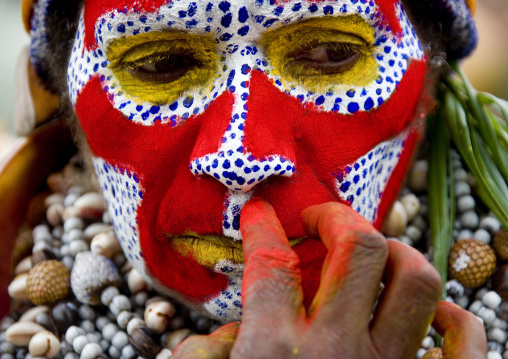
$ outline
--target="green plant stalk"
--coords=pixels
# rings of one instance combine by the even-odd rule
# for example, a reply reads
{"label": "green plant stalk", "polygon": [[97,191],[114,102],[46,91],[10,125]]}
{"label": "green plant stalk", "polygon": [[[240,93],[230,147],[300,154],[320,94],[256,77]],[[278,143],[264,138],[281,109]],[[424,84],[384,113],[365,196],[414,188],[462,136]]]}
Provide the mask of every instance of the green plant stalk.
{"label": "green plant stalk", "polygon": [[[448,180],[453,177],[453,168],[451,165],[451,159],[449,138],[445,123],[441,117],[431,116],[428,121],[429,127],[428,131],[430,144],[428,181],[429,199],[429,217],[433,248],[433,262],[442,279],[443,284],[447,282],[448,264],[448,257],[451,244],[455,210],[451,203],[450,197],[451,191]],[[446,289],[443,287],[442,300],[446,299]]]}
{"label": "green plant stalk", "polygon": [[501,155],[495,129],[492,123],[489,115],[485,108],[480,103],[481,98],[470,83],[460,67],[456,62],[452,66],[453,70],[459,75],[463,83],[467,97],[467,102],[472,115],[475,118],[477,126],[481,135],[487,144],[491,153],[492,157],[505,180],[508,181],[508,164],[506,163]]}
{"label": "green plant stalk", "polygon": [[452,91],[446,91],[444,98],[444,106],[445,110],[444,114],[449,126],[451,137],[466,164],[476,178],[480,196],[485,203],[496,215],[506,228],[508,228],[508,200],[492,178],[491,174],[487,172],[479,151],[473,126],[472,120],[468,118],[461,103]]}

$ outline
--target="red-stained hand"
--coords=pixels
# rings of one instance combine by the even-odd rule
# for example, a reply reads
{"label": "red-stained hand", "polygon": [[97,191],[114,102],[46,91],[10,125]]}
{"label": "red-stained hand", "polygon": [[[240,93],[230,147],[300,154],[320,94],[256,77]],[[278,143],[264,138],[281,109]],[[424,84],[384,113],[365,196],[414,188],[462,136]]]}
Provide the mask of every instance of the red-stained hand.
{"label": "red-stained hand", "polygon": [[[253,199],[244,206],[241,218],[241,227],[246,264],[242,284],[243,310],[242,323],[221,328],[209,336],[195,336],[188,339],[176,348],[172,358],[342,358],[396,358],[406,359],[414,356],[438,307],[434,324],[439,332],[444,335],[444,353],[446,358],[477,358],[464,353],[473,350],[486,356],[486,342],[483,327],[479,321],[466,311],[445,304],[437,305],[442,289],[439,274],[417,250],[398,242],[388,241],[362,217],[349,207],[338,203],[330,203],[310,207],[302,212],[302,220],[309,236],[321,239],[328,250],[322,272],[320,286],[309,310],[304,309],[298,257],[289,244],[282,227],[272,207],[263,200]],[[385,286],[372,319],[372,311],[378,296],[379,284],[382,280]]]}

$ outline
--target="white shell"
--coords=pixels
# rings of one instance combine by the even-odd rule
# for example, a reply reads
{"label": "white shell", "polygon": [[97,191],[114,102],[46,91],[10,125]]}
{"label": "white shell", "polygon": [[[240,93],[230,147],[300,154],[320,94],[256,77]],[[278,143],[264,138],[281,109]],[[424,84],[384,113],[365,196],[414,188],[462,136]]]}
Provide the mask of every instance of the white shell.
{"label": "white shell", "polygon": [[19,323],[20,322],[24,321],[35,322],[36,316],[42,313],[49,313],[49,307],[41,305],[31,308],[25,312],[23,314],[19,319]]}
{"label": "white shell", "polygon": [[502,300],[502,299],[496,292],[492,291],[488,291],[487,293],[483,295],[482,300],[482,301],[485,305],[486,306],[492,309],[496,309],[501,304]]}
{"label": "white shell", "polygon": [[173,304],[167,301],[156,301],[158,302],[153,302],[147,306],[145,310],[144,317],[147,327],[153,330],[158,333],[162,333],[166,328],[168,323],[168,319],[172,317],[175,313],[175,308]]}
{"label": "white shell", "polygon": [[16,275],[29,272],[32,266],[31,263],[31,256],[26,256],[28,257],[23,258],[16,266],[14,270],[14,274]]}
{"label": "white shell", "polygon": [[507,335],[506,331],[496,327],[492,327],[487,333],[487,339],[490,341],[495,341],[499,343],[504,344],[507,340]]}
{"label": "white shell", "polygon": [[95,343],[88,343],[83,347],[81,352],[80,359],[94,359],[103,354],[103,351],[99,344]]}
{"label": "white shell", "polygon": [[164,348],[157,354],[156,359],[171,359],[172,355],[172,351],[167,348]]}
{"label": "white shell", "polygon": [[424,191],[427,187],[427,182],[428,164],[427,160],[420,160],[415,162],[411,171],[408,178],[408,185],[411,190],[417,192]]}
{"label": "white shell", "polygon": [[423,340],[421,344],[422,347],[428,349],[430,349],[434,347],[435,345],[435,343],[432,337],[428,336],[426,336]]}
{"label": "white shell", "polygon": [[192,334],[191,330],[187,328],[182,328],[184,329],[179,329],[174,331],[170,333],[167,339],[164,347],[173,351],[176,347],[180,343],[187,338]]}
{"label": "white shell", "polygon": [[64,209],[64,208],[63,204],[59,203],[54,203],[49,206],[46,211],[46,218],[50,224],[54,227],[59,226],[62,220],[62,216]]}
{"label": "white shell", "polygon": [[407,216],[408,221],[412,221],[418,214],[420,209],[420,201],[413,193],[403,196],[400,200],[406,210]]}
{"label": "white shell", "polygon": [[75,201],[74,206],[80,214],[88,217],[92,213],[100,213],[100,217],[102,217],[103,213],[107,208],[106,203],[102,195],[98,193],[94,192],[90,192],[85,194],[80,197]]}
{"label": "white shell", "polygon": [[62,214],[62,218],[64,222],[65,221],[72,217],[75,217],[79,215],[78,210],[73,206],[66,206]]}
{"label": "white shell", "polygon": [[64,195],[60,193],[53,193],[51,194],[45,198],[44,203],[44,204],[47,208],[54,204],[58,204],[56,203],[63,205],[64,201]]}
{"label": "white shell", "polygon": [[130,336],[134,329],[135,329],[140,326],[144,326],[145,324],[144,320],[140,318],[134,317],[134,318],[130,320],[127,326],[127,332]]}
{"label": "white shell", "polygon": [[132,294],[135,294],[141,291],[147,287],[146,283],[142,277],[137,270],[133,269],[131,269],[128,275],[127,281],[129,289]]}
{"label": "white shell", "polygon": [[57,355],[60,349],[60,343],[57,337],[49,331],[45,330],[40,332],[39,332],[32,337],[29,343],[29,352],[32,358],[37,357],[41,357],[52,358]]}
{"label": "white shell", "polygon": [[478,316],[483,319],[484,323],[488,325],[491,325],[494,321],[496,318],[496,316],[495,311],[489,308],[483,307],[478,311]]}
{"label": "white shell", "polygon": [[90,247],[92,253],[104,256],[108,258],[112,258],[115,254],[121,251],[122,249],[116,237],[112,234],[107,232],[103,232],[96,235],[92,240]]}
{"label": "white shell", "polygon": [[28,299],[28,296],[26,288],[27,288],[27,279],[28,275],[27,273],[23,273],[18,275],[13,279],[13,280],[8,287],[8,292],[11,297],[15,299],[23,300]]}
{"label": "white shell", "polygon": [[396,237],[400,236],[403,232],[407,225],[408,219],[406,210],[402,203],[396,200],[391,209],[388,213],[385,219],[381,232],[387,236],[392,237]]}
{"label": "white shell", "polygon": [[5,332],[5,337],[7,341],[13,345],[20,346],[28,346],[31,339],[36,333],[47,330],[39,324],[27,321],[13,323]]}
{"label": "white shell", "polygon": [[71,217],[65,220],[63,227],[65,232],[69,232],[70,230],[75,229],[83,230],[84,226],[84,224],[83,219],[82,219],[79,217],[73,216],[75,217]]}
{"label": "white shell", "polygon": [[93,223],[87,226],[83,233],[85,238],[85,239],[90,240],[100,233],[105,232],[114,228],[109,224],[99,223],[100,222],[96,223]]}

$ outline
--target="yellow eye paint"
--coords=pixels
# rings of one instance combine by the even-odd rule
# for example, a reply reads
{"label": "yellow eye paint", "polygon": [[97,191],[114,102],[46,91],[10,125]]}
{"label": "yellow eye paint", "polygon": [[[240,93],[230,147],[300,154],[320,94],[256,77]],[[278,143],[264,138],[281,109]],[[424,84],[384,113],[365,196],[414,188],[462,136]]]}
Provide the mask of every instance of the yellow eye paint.
{"label": "yellow eye paint", "polygon": [[[283,27],[267,33],[263,37],[260,42],[264,49],[267,57],[273,68],[273,74],[282,78],[284,86],[289,88],[296,84],[315,92],[332,89],[338,86],[346,88],[353,86],[364,86],[376,79],[378,66],[373,56],[374,30],[364,19],[357,15],[331,17],[312,19]],[[320,47],[327,49],[341,49],[356,54],[354,65],[343,72],[331,73],[324,73],[319,66],[309,66],[295,61],[295,54]]]}
{"label": "yellow eye paint", "polygon": [[[216,46],[212,37],[179,32],[152,32],[150,33],[116,39],[109,45],[106,52],[110,65],[110,69],[114,74],[112,86],[117,87],[128,97],[137,103],[148,102],[158,105],[169,104],[175,101],[186,91],[199,91],[211,87],[219,66],[219,57],[216,51]],[[161,81],[157,78],[164,78],[164,74],[155,72],[147,75],[140,68],[146,64],[152,64],[171,58],[183,57],[191,58],[195,64],[173,81]]]}

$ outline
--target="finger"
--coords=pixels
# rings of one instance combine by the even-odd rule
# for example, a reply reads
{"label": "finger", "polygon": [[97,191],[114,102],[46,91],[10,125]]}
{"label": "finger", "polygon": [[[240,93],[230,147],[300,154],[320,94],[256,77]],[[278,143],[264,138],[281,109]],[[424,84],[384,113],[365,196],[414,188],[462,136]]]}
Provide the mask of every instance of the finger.
{"label": "finger", "polygon": [[178,345],[173,352],[172,359],[200,359],[205,357],[208,359],[226,359],[228,358],[238,332],[239,326],[239,322],[234,322],[225,325],[219,328],[209,335],[203,335],[193,336],[187,339]]}
{"label": "finger", "polygon": [[440,335],[444,337],[443,346],[443,353],[445,358],[462,359],[482,359],[487,357],[488,346],[484,327],[475,315],[467,311],[452,303],[442,301],[439,303],[435,317],[432,325]]}
{"label": "finger", "polygon": [[[320,285],[309,311],[313,317],[315,326],[343,327],[348,323],[355,323],[351,329],[360,332],[366,332],[377,295],[384,268],[387,255],[386,239],[368,222],[360,215],[348,206],[338,203],[328,203],[323,205],[313,206],[308,208],[302,212],[302,219],[307,231],[311,236],[318,237],[323,241],[328,250],[323,266]],[[337,320],[339,316],[343,321]]]}
{"label": "finger", "polygon": [[244,258],[246,263],[242,282],[243,321],[246,325],[251,321],[259,323],[273,320],[274,317],[281,318],[281,321],[293,321],[296,316],[300,314],[303,308],[302,303],[302,296],[301,279],[298,256],[290,247],[288,240],[272,206],[267,202],[260,199],[253,199],[245,204],[241,214],[240,225],[243,241]]}
{"label": "finger", "polygon": [[409,358],[415,354],[423,338],[435,312],[442,288],[440,276],[434,268],[425,258],[422,254],[415,249],[399,242],[388,240],[389,254],[385,275],[385,287],[377,307],[371,326],[371,337],[376,347],[383,353],[388,353],[385,357]]}

